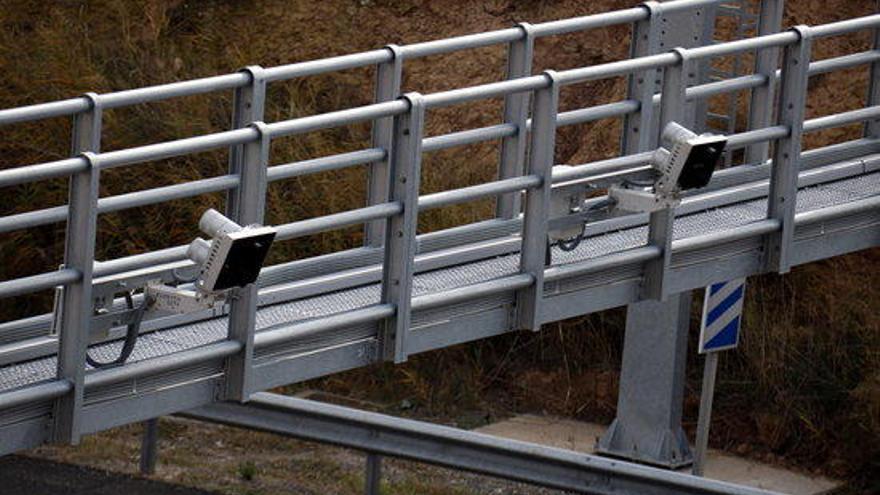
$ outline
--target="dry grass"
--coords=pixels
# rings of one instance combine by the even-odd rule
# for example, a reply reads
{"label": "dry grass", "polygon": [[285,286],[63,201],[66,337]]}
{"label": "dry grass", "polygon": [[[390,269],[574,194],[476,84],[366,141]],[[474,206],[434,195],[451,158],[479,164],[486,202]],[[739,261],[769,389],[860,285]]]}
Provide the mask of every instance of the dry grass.
{"label": "dry grass", "polygon": [[[407,43],[508,26],[519,20],[534,22],[626,7],[636,3],[628,0],[531,2],[516,0],[469,1],[365,0],[233,2],[168,0],[69,2],[0,1],[0,108],[69,97],[85,91],[104,92],[228,72],[249,64],[273,65],[374,48],[389,42]],[[801,267],[786,277],[758,277],[750,285],[743,349],[723,358],[714,441],[719,445],[860,480],[880,479],[880,332],[877,250]],[[613,414],[621,341],[622,313],[613,311],[555,325],[538,335],[512,335],[414,358],[404,367],[381,366],[320,380],[319,387],[388,404],[410,403],[407,413],[474,423],[515,411],[543,411],[593,419],[609,419]],[[104,149],[115,149],[225,129],[229,121],[230,94],[216,94],[107,112]],[[196,217],[205,207],[222,205],[221,194],[102,216],[98,252],[103,259],[184,243],[193,236]],[[287,181],[269,188],[268,222],[284,222],[360,206],[364,201],[364,172],[352,170]],[[371,97],[371,71],[358,70],[272,85],[266,119],[273,121],[368,103]],[[491,48],[408,63],[404,89],[428,92],[497,79],[503,71],[504,50]],[[103,196],[223,174],[227,154],[219,152],[110,171],[101,178]],[[616,28],[540,41],[536,50],[537,69],[560,69],[618,59],[627,54],[628,30]],[[51,270],[62,260],[63,225],[0,235],[0,280]],[[0,129],[0,169],[66,157],[69,124],[57,120]],[[486,144],[426,156],[422,189],[429,193],[488,180],[494,172],[498,146]],[[366,125],[281,140],[273,145],[273,164],[362,148],[370,138]],[[809,108],[811,117],[861,106],[867,80],[865,70],[818,77],[811,82]],[[615,154],[619,121],[578,126],[560,131],[557,162],[576,163]],[[790,0],[785,24],[826,22],[873,12],[873,0]],[[430,112],[428,135],[497,123],[501,103],[494,101],[472,108],[456,107]],[[5,189],[0,215],[64,204],[67,191],[64,181]],[[355,246],[361,241],[358,228],[282,244],[272,253],[276,262]],[[603,81],[566,90],[561,97],[564,109],[612,101],[623,95],[623,81]],[[493,205],[487,202],[430,212],[419,221],[424,232],[487,218]],[[2,302],[0,320],[48,311],[48,298],[40,295]],[[816,59],[866,49],[866,35],[819,42]],[[811,136],[807,148],[858,137],[858,129],[852,126]],[[691,383],[686,413],[691,424],[696,416],[697,358],[690,357]]]}

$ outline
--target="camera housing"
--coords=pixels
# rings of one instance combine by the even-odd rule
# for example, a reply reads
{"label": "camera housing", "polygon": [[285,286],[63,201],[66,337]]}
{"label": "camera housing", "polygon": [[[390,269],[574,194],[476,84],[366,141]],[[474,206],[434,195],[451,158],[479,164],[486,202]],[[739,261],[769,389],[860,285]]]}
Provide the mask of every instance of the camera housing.
{"label": "camera housing", "polygon": [[199,277],[196,283],[198,289],[205,292],[213,292],[222,291],[237,287],[243,287],[256,281],[266,256],[276,235],[275,229],[268,227],[252,227],[240,230],[236,232],[226,233],[214,239],[208,256],[204,263]]}
{"label": "camera housing", "polygon": [[651,212],[676,206],[680,201],[681,191],[705,187],[710,181],[715,169],[723,154],[727,141],[727,137],[708,134],[698,135],[673,121],[665,127],[661,140],[663,145],[655,151],[652,157],[651,164],[656,176],[652,185],[616,184],[608,189],[609,196],[615,203],[617,209],[632,212]]}
{"label": "camera housing", "polygon": [[232,289],[244,287],[256,281],[277,232],[273,227],[255,225],[243,227],[213,209],[209,209],[202,216],[199,223],[200,229],[211,237],[211,242],[198,237],[190,244],[186,256],[197,264],[199,271],[192,290],[166,285],[158,281],[147,284],[146,291],[154,309],[177,313],[187,313],[211,308],[225,297],[226,293]]}

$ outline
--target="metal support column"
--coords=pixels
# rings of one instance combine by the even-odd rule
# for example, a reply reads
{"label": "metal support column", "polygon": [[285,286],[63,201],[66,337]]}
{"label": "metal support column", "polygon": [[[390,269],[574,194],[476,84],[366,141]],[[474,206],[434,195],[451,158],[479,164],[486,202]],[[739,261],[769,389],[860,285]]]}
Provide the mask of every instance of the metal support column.
{"label": "metal support column", "polygon": [[155,473],[158,453],[158,418],[154,418],[142,422],[144,430],[142,436],[142,440],[139,464],[139,470],[142,475],[151,475]]}
{"label": "metal support column", "polygon": [[[391,159],[391,150],[393,135],[393,117],[389,117],[374,120],[372,127],[372,147],[385,149],[386,154],[383,160],[368,165],[368,174],[367,205],[370,206],[387,202],[389,197],[388,183],[389,163]],[[403,60],[400,47],[396,45],[388,45],[384,48],[391,53],[391,60],[377,65],[374,101],[378,103],[399,99],[401,89]],[[381,246],[384,241],[385,221],[381,219],[369,222],[365,226],[364,245],[376,247]]]}
{"label": "metal support column", "polygon": [[390,192],[390,200],[398,203],[403,207],[403,212],[387,219],[385,235],[381,302],[395,305],[395,314],[386,320],[380,334],[380,358],[400,363],[407,360],[406,333],[410,327],[413,268],[416,246],[417,215],[425,108],[421,94],[411,93],[404,96],[410,106],[408,111],[394,118],[393,137],[389,174],[390,182],[387,187]]}
{"label": "metal support column", "polygon": [[684,389],[687,340],[691,297],[690,292],[669,296],[668,302],[644,301],[628,306],[625,339],[616,418],[596,447],[598,453],[667,468],[677,468],[690,464],[692,457],[686,435],[681,426],[682,408]]}
{"label": "metal support column", "polygon": [[[507,95],[504,101],[504,122],[514,124],[517,128],[516,134],[502,139],[498,175],[501,180],[522,175],[524,169],[526,146],[528,137],[527,124],[530,96],[530,92],[521,92]],[[535,39],[532,26],[527,23],[521,23],[517,26],[523,33],[523,37],[508,44],[508,57],[507,80],[530,76],[532,71],[533,52]],[[521,208],[519,191],[499,196],[496,209],[496,217],[503,219],[512,219],[518,216]]]}
{"label": "metal support column", "polygon": [[529,286],[518,291],[516,298],[516,328],[536,331],[540,329],[540,304],[543,298],[544,273],[547,250],[547,229],[552,181],[552,169],[554,161],[557,112],[558,108],[559,84],[557,74],[552,71],[546,71],[542,74],[548,79],[548,86],[535,92],[529,152],[528,174],[541,177],[542,181],[541,186],[526,191],[525,198],[520,265],[520,272],[532,275],[533,283]]}
{"label": "metal support column", "polygon": [[[748,130],[760,129],[770,126],[773,118],[776,81],[776,73],[779,62],[779,47],[761,49],[756,52],[754,73],[766,77],[766,82],[762,86],[755,88],[751,91],[749,105]],[[761,0],[758,22],[758,36],[773,34],[781,30],[784,7],[784,0]],[[769,157],[769,142],[762,141],[746,147],[744,163],[754,165],[764,164]]]}
{"label": "metal support column", "polygon": [[[258,298],[258,289],[255,282],[245,287],[233,291],[230,305],[228,338],[242,343],[242,350],[227,360],[225,398],[233,400],[246,401],[252,391],[250,376],[252,370],[253,346]],[[263,121],[250,124],[259,134],[258,139],[244,145],[240,174],[240,181],[237,191],[237,215],[233,218],[239,225],[246,226],[263,222],[265,208],[267,184],[267,175],[271,138]]]}
{"label": "metal support column", "polygon": [[[255,122],[264,121],[264,115],[266,92],[266,82],[263,76],[263,69],[259,66],[250,66],[239,71],[250,75],[250,83],[235,90],[233,100],[233,111],[231,129],[237,129],[245,127]],[[242,169],[243,151],[243,145],[231,146],[229,152],[229,175],[239,175]],[[230,218],[237,218],[238,192],[233,188],[227,192],[226,209],[226,216]]]}
{"label": "metal support column", "polygon": [[[597,446],[598,453],[669,468],[676,468],[690,463],[692,458],[687,438],[681,426],[685,373],[685,364],[691,295],[687,293],[668,295],[665,289],[665,281],[670,261],[675,211],[671,208],[650,215],[648,243],[659,247],[663,253],[661,258],[647,264],[642,296],[655,299],[628,305],[618,404],[616,418]],[[664,71],[661,103],[660,130],[668,122],[675,121],[685,125],[693,125],[685,114],[686,87],[696,78],[687,50],[675,49],[680,61]]]}
{"label": "metal support column", "polygon": [[[880,105],[880,61],[875,61],[870,65],[869,80],[869,87],[866,108],[869,107]],[[880,138],[880,120],[875,120],[866,121],[864,128],[864,133],[865,137],[876,138]],[[873,50],[880,51],[880,28],[873,29]],[[876,0],[876,9],[880,13],[880,0]]]}
{"label": "metal support column", "polygon": [[801,149],[811,47],[811,36],[809,28],[805,26],[798,26],[791,29],[799,35],[799,41],[785,47],[784,51],[778,103],[778,124],[789,128],[789,134],[774,145],[768,202],[768,218],[775,219],[781,223],[781,229],[768,235],[765,251],[766,263],[766,270],[787,273],[790,269],[790,251],[793,239],[798,177],[800,167],[799,160]]}
{"label": "metal support column", "polygon": [[77,270],[80,275],[78,280],[65,286],[62,292],[57,373],[59,379],[68,380],[72,386],[71,391],[57,400],[53,413],[52,438],[53,442],[78,444],[83,395],[86,355],[90,337],[90,323],[93,312],[92,289],[92,276],[95,253],[97,222],[97,203],[99,196],[99,169],[95,154],[100,150],[102,123],[102,108],[99,94],[89,93],[84,96],[90,101],[90,109],[76,116],[73,124],[72,153],[84,157],[87,164],[86,169],[70,176],[69,195],[69,208],[67,218],[64,261],[65,268]]}
{"label": "metal support column", "polygon": [[368,452],[366,456],[365,475],[365,495],[380,495],[381,491],[381,469],[382,457],[378,453]]}

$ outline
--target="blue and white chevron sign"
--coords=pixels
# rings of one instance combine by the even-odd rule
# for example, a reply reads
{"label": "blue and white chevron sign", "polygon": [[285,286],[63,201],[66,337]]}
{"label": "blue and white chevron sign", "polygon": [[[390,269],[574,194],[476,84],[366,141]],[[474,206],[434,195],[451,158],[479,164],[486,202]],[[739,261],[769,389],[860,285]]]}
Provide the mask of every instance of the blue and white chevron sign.
{"label": "blue and white chevron sign", "polygon": [[745,287],[745,278],[713,284],[706,288],[704,305],[699,344],[699,353],[704,353],[718,351],[737,347],[742,317],[742,311]]}

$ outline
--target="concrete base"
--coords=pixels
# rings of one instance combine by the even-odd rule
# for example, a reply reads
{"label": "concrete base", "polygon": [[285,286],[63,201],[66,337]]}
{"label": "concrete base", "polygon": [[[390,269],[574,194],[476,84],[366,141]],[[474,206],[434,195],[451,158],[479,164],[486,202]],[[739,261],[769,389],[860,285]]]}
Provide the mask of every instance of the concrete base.
{"label": "concrete base", "polygon": [[[736,457],[721,451],[709,450],[704,477],[778,492],[801,495],[816,495],[828,493],[841,485],[840,481],[797,473],[778,467]],[[530,415],[523,415],[476,429],[482,433],[587,453],[593,453],[596,442],[605,432],[607,426],[564,419]],[[689,473],[689,468],[682,471]]]}

